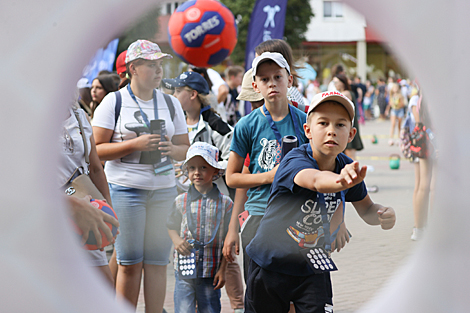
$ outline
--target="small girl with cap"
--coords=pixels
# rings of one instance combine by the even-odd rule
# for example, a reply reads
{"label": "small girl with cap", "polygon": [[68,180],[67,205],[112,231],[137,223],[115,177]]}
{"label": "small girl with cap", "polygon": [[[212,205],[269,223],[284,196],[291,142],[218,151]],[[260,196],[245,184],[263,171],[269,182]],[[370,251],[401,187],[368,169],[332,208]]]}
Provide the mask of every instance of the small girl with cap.
{"label": "small girl with cap", "polygon": [[181,194],[176,198],[171,212],[167,221],[168,232],[175,248],[174,262],[176,279],[174,297],[175,313],[195,312],[197,307],[198,312],[221,312],[220,289],[225,285],[225,274],[227,263],[222,253],[223,244],[230,220],[233,203],[230,198],[222,194],[213,182],[224,173],[224,168],[218,164],[219,154],[218,149],[208,143],[196,142],[188,149],[186,160],[181,167],[191,182],[188,192]]}

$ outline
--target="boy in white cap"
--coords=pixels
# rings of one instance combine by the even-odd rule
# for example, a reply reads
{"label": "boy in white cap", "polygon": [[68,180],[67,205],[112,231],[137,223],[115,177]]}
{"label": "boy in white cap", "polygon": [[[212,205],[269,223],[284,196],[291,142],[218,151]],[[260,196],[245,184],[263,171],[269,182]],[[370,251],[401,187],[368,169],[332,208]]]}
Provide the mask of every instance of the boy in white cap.
{"label": "boy in white cap", "polygon": [[223,256],[222,251],[223,244],[230,220],[233,203],[229,197],[222,194],[213,182],[217,178],[224,173],[223,167],[218,164],[218,156],[219,152],[217,148],[205,142],[196,142],[188,149],[186,161],[182,165],[183,170],[189,178],[191,185],[187,193],[180,194],[175,200],[173,208],[167,221],[168,232],[175,247],[174,263],[176,280],[175,284],[174,301],[176,313],[196,312],[196,305],[199,312],[221,312],[220,289],[225,285],[225,271],[228,263]]}
{"label": "boy in white cap", "polygon": [[[281,158],[281,146],[282,138],[288,135],[297,137],[299,145],[306,143],[307,139],[301,129],[307,115],[288,103],[287,92],[293,81],[289,66],[282,54],[278,53],[265,52],[253,60],[252,66],[253,86],[254,91],[261,94],[264,99],[264,105],[243,118],[235,125],[226,175],[227,184],[233,188],[250,188],[247,192],[248,199],[245,205],[245,209],[249,214],[242,227],[241,234],[243,250],[254,236],[265,211],[270,193],[270,187]],[[229,251],[234,244],[238,252],[238,214],[243,213],[239,210],[233,212],[225,249]],[[244,253],[244,273],[246,282],[249,262],[249,257]],[[242,171],[247,153],[251,159],[248,167],[249,173]],[[229,254],[227,260],[231,261]]]}
{"label": "boy in white cap", "polygon": [[352,126],[354,115],[354,104],[339,92],[326,92],[315,95],[309,108],[306,122],[303,127],[309,142],[289,152],[281,162],[275,176],[266,212],[255,236],[246,250],[251,259],[245,302],[245,312],[288,312],[292,300],[297,313],[306,312],[333,312],[330,271],[337,269],[330,257],[331,245],[335,236],[335,230],[341,221],[333,219],[334,211],[343,209],[346,201],[351,202],[362,219],[370,225],[380,225],[384,229],[391,229],[395,223],[395,211],[391,208],[376,204],[369,198],[364,182],[367,166],[360,167],[358,162],[354,162],[342,152],[357,132]]}

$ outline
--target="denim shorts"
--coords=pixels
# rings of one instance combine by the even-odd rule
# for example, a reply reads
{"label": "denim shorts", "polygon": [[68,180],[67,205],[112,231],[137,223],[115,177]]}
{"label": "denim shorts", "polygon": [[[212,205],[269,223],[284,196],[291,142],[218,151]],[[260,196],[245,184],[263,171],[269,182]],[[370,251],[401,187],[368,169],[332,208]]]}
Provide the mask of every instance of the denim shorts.
{"label": "denim shorts", "polygon": [[391,109],[390,111],[390,115],[396,116],[398,118],[403,118],[405,114],[405,109],[403,108],[399,108],[401,109]]}
{"label": "denim shorts", "polygon": [[153,265],[167,265],[169,262],[169,257],[172,243],[169,237],[166,225],[167,218],[177,194],[176,187],[156,190],[145,190],[126,187],[110,183],[109,188],[114,210],[117,214],[120,225],[120,234],[117,236],[115,244],[117,263],[123,265],[132,265],[142,262]]}
{"label": "denim shorts", "polygon": [[195,312],[197,306],[197,312],[217,313],[221,312],[221,303],[220,301],[221,293],[220,289],[214,290],[213,282],[214,278],[210,278],[180,279],[177,272],[175,272],[175,288],[174,295],[175,313]]}

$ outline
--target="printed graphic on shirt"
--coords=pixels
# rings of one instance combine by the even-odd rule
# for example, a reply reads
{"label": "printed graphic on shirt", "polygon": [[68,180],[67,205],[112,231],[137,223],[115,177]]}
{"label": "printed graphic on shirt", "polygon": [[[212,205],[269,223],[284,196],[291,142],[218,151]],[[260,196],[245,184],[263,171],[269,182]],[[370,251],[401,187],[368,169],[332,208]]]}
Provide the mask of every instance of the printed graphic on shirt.
{"label": "printed graphic on shirt", "polygon": [[68,155],[73,155],[75,151],[74,147],[74,143],[73,139],[66,128],[64,126],[63,131],[63,140],[61,141],[63,144],[63,152]]}
{"label": "printed graphic on shirt", "polygon": [[261,146],[263,147],[261,152],[258,158],[258,163],[261,168],[267,171],[272,170],[275,165],[279,164],[281,155],[281,146],[278,144],[276,139],[270,140],[263,138],[260,142]]}
{"label": "printed graphic on shirt", "polygon": [[[136,122],[125,123],[124,126],[126,129],[135,133],[137,137],[142,136],[140,135],[150,134],[149,128],[145,125],[144,120],[142,116],[142,112],[140,110],[136,110],[133,115],[136,121]],[[151,160],[151,151],[142,151],[140,154],[139,164],[154,164]],[[120,160],[125,163],[134,163],[124,157]],[[147,118],[148,120],[147,114],[143,113]],[[129,155],[134,159],[133,155]]]}
{"label": "printed graphic on shirt", "polygon": [[[321,206],[319,202],[319,195],[317,192],[316,200],[308,199],[300,208],[302,218],[296,221],[296,224],[289,226],[286,230],[289,236],[296,241],[301,248],[310,248],[324,245],[324,231],[321,210]],[[341,193],[329,193],[324,194],[325,206],[327,214],[328,222],[330,221],[334,213],[341,203]]]}
{"label": "printed graphic on shirt", "polygon": [[[135,132],[137,137],[138,137],[142,134],[148,134],[150,133],[144,122],[144,119],[140,110],[134,112],[134,117],[137,122],[126,123],[125,125],[124,125],[127,130]],[[145,117],[147,117],[148,116],[144,113]]]}

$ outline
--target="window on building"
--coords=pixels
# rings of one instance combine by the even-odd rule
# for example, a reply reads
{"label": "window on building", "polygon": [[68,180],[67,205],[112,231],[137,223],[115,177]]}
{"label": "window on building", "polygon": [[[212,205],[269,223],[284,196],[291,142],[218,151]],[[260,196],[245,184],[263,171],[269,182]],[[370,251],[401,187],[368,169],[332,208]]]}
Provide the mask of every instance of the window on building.
{"label": "window on building", "polygon": [[170,15],[178,8],[179,4],[179,2],[169,2],[164,5],[164,9],[162,9],[163,15]]}
{"label": "window on building", "polygon": [[324,4],[323,9],[324,7],[324,17],[327,18],[343,18],[342,2],[334,1],[324,1],[323,4]]}

